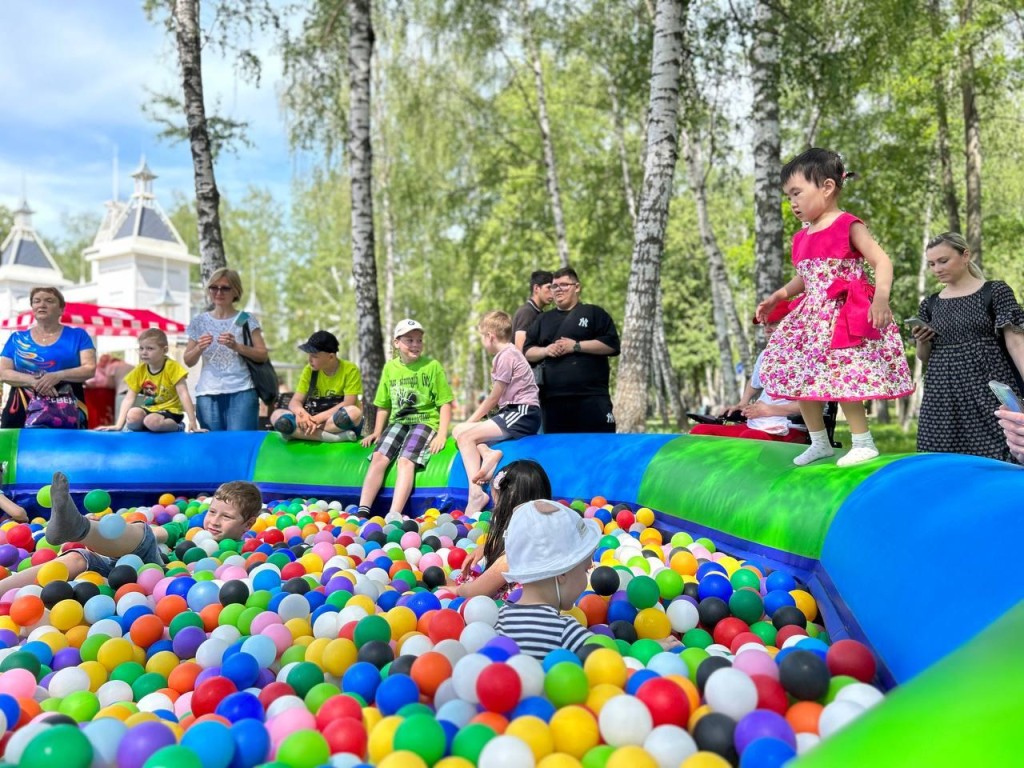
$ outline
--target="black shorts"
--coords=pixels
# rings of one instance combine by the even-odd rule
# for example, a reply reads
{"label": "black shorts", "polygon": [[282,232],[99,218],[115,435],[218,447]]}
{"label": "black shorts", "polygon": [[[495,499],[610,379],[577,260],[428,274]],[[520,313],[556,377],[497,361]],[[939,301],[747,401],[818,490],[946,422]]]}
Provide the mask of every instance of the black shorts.
{"label": "black shorts", "polygon": [[161,416],[172,420],[180,424],[184,421],[184,413],[176,413],[165,410],[154,411],[146,410],[147,414],[157,414]]}
{"label": "black shorts", "polygon": [[545,434],[570,433],[614,433],[616,428],[611,399],[609,395],[589,395],[585,396],[564,396],[541,399],[544,424]]}
{"label": "black shorts", "polygon": [[538,434],[542,423],[541,410],[538,406],[526,405],[507,405],[490,419],[501,428],[504,438],[513,440],[528,436]]}

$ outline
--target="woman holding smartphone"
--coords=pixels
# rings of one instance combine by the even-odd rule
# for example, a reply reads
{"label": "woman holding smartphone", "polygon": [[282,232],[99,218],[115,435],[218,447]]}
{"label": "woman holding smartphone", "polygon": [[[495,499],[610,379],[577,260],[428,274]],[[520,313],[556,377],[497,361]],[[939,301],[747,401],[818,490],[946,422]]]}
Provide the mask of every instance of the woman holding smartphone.
{"label": "woman holding smartphone", "polygon": [[959,233],[944,233],[929,242],[926,255],[929,268],[944,288],[922,301],[919,313],[923,324],[911,324],[911,334],[917,343],[917,354],[926,366],[923,397],[919,419],[917,445],[919,451],[964,453],[1008,461],[1013,459],[1002,430],[991,415],[1001,404],[987,383],[993,380],[1006,383],[1021,397],[1020,372],[1024,370],[1024,313],[1009,286],[1002,281],[986,281],[979,267],[974,262],[964,239]]}

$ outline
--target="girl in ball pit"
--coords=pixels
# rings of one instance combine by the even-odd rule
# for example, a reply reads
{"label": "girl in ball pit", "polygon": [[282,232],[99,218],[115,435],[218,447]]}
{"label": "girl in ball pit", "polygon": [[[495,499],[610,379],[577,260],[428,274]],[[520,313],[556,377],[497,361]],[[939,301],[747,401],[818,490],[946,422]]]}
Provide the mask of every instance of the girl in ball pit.
{"label": "girl in ball pit", "polygon": [[[51,516],[46,529],[46,540],[55,546],[79,541],[83,547],[68,550],[56,558],[68,568],[68,580],[75,579],[88,569],[107,577],[118,558],[128,554],[135,554],[145,563],[163,565],[160,549],[161,543],[171,547],[185,534],[188,525],[172,522],[161,526],[138,523],[126,524],[114,539],[106,536],[102,523],[82,515],[70,496],[67,476],[60,472],[54,472],[51,486]],[[261,492],[254,484],[243,481],[232,481],[221,485],[215,492],[204,517],[203,528],[216,541],[242,538],[263,508]],[[0,597],[10,590],[35,584],[40,571],[48,562],[21,570],[0,581]]]}

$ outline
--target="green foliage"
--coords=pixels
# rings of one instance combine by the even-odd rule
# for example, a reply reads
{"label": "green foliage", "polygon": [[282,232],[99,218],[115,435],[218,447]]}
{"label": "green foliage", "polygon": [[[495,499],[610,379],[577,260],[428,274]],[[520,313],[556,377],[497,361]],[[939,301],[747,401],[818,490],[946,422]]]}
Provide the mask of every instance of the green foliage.
{"label": "green foliage", "polygon": [[98,214],[90,213],[82,213],[74,214],[62,213],[61,220],[62,237],[49,245],[51,254],[61,270],[65,278],[77,282],[82,279],[90,279],[89,267],[85,262],[82,256],[83,251],[92,244],[100,225],[102,217]]}

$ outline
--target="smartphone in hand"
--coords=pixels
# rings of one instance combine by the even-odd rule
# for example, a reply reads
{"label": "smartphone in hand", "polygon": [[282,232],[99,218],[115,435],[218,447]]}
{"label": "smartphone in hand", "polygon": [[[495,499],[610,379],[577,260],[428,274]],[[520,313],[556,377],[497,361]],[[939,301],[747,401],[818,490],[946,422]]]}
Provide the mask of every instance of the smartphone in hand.
{"label": "smartphone in hand", "polygon": [[990,381],[989,386],[1000,402],[1006,409],[1019,413],[1022,412],[1021,404],[1017,397],[1011,388],[1005,384],[997,381]]}
{"label": "smartphone in hand", "polygon": [[908,327],[912,329],[916,327],[924,327],[928,325],[920,318],[916,316],[912,316],[904,320],[904,324]]}

